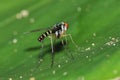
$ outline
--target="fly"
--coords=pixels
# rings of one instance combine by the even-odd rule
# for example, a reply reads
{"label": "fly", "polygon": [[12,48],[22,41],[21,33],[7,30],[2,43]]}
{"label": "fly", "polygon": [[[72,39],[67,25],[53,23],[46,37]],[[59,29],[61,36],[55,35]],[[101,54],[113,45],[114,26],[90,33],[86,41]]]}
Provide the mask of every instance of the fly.
{"label": "fly", "polygon": [[[59,39],[65,37],[67,43],[67,37],[66,39],[67,36],[70,37],[71,40],[74,45],[78,48],[78,47],[73,40],[71,34],[66,34],[66,32],[68,29],[68,23],[64,22],[60,22],[60,23],[53,25],[52,28],[50,28],[45,32],[39,36],[38,40],[39,42],[43,42],[43,41],[46,37],[50,38],[51,42],[52,55],[51,68],[53,66],[54,60],[54,54],[53,41],[53,37],[56,37],[54,38]],[[37,30],[33,30],[29,32],[26,33],[36,32],[41,30],[43,29],[39,29]],[[63,45],[63,41],[62,39],[62,43]]]}

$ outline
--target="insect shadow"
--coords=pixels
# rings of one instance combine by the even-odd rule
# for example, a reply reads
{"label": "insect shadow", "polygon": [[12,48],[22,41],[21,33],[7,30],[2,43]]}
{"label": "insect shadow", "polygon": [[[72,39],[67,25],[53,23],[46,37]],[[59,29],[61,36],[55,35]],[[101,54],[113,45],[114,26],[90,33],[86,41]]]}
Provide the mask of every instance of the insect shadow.
{"label": "insect shadow", "polygon": [[[25,49],[26,52],[32,52],[40,50],[38,51],[40,51],[38,57],[40,59],[44,58],[45,55],[50,54],[51,55],[52,54],[51,45],[52,44],[47,44],[49,45],[44,45],[44,47],[42,49],[41,46],[37,46],[31,47]],[[66,41],[64,41],[64,46],[61,41],[54,43],[54,56],[57,52],[58,53],[63,50],[64,50],[64,48],[66,45]],[[68,43],[67,42],[67,44],[68,44]]]}

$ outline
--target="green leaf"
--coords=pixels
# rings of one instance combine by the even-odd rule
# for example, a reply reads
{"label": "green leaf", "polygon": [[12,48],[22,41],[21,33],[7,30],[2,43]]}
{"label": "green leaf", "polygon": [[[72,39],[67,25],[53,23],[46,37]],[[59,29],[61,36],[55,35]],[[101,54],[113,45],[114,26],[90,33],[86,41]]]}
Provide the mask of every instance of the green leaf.
{"label": "green leaf", "polygon": [[[63,0],[45,0],[35,1],[37,0],[26,1],[22,0],[18,1],[11,0],[9,1],[0,1],[0,37],[1,35],[0,44],[0,80],[57,80],[120,80],[120,61],[119,63],[120,55],[120,1],[118,0],[69,0],[71,1]],[[54,56],[54,64],[51,69],[51,58],[52,54],[51,50],[50,39],[48,38],[44,39],[44,47],[41,49],[42,43],[38,42],[37,40],[40,35],[46,31],[42,30],[39,32],[28,34],[24,34],[25,32],[37,29],[47,28],[57,23],[64,21],[70,25],[68,29],[67,34],[71,34],[73,39],[80,48],[76,48],[69,37],[67,37],[68,42],[64,47],[59,43],[61,39],[54,42],[55,53]]]}

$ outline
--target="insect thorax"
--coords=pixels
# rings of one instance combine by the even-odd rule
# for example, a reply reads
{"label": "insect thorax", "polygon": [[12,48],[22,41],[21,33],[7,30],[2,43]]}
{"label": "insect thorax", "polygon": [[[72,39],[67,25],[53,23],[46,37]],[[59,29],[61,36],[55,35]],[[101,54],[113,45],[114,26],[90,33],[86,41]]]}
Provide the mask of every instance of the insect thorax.
{"label": "insect thorax", "polygon": [[62,24],[57,24],[59,25],[55,25],[52,29],[52,34],[54,34],[56,38],[58,38],[62,37],[62,36],[66,31],[66,27]]}

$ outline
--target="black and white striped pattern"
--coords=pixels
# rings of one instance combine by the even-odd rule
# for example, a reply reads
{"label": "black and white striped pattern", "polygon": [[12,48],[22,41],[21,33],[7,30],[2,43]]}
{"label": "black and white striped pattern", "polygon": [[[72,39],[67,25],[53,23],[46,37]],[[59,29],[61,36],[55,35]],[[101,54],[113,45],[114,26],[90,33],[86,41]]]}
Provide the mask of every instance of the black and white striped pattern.
{"label": "black and white striped pattern", "polygon": [[67,28],[65,27],[64,22],[60,22],[62,23],[56,24],[50,29],[41,35],[38,40],[41,42],[42,41],[44,41],[42,40],[51,34],[53,34],[57,37],[55,38],[60,38],[62,34],[64,34],[65,31],[66,33]]}
{"label": "black and white striped pattern", "polygon": [[52,34],[52,32],[53,31],[49,30],[48,31],[42,34],[38,39],[40,42],[46,37],[50,34]]}

